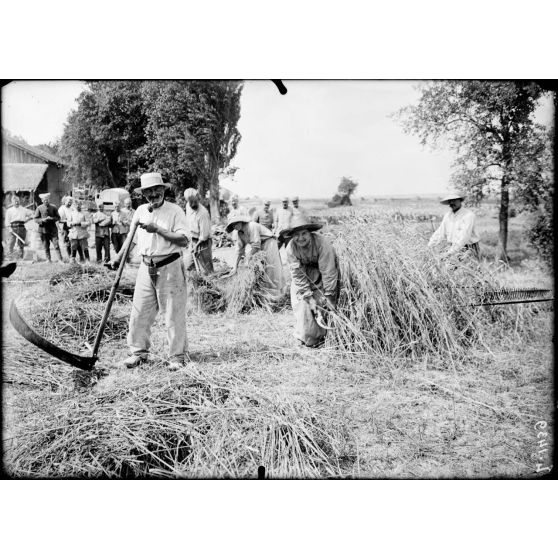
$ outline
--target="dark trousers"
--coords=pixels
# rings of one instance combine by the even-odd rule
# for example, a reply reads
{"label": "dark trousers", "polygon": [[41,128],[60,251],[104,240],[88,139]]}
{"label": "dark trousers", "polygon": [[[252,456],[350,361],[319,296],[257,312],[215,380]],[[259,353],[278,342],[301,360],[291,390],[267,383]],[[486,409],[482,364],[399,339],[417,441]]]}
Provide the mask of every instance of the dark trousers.
{"label": "dark trousers", "polygon": [[22,259],[24,255],[24,243],[11,232],[12,231],[16,234],[25,242],[26,240],[26,229],[24,225],[12,225],[11,230],[8,234],[8,252],[12,253],[14,249],[14,245],[16,244]]}
{"label": "dark trousers", "polygon": [[123,233],[112,233],[112,241],[116,254],[118,254],[124,243],[127,235],[126,233],[122,234]]}
{"label": "dark trousers", "polygon": [[[101,237],[97,236],[95,237],[96,257],[97,262],[99,263],[103,261],[107,264],[110,260],[110,239],[108,235]],[[103,247],[105,255],[104,260],[103,260],[102,255]]]}
{"label": "dark trousers", "polygon": [[60,258],[62,261],[62,258],[59,246],[57,229],[53,231],[41,231],[40,236],[43,247],[47,260],[49,261],[51,260],[50,247],[50,242],[57,251]]}

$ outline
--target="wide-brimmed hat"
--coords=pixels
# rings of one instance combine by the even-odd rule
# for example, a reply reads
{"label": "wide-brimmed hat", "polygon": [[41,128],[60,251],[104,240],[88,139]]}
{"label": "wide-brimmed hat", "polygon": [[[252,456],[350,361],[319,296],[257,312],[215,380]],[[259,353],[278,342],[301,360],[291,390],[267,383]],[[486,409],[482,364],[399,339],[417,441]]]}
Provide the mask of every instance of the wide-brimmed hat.
{"label": "wide-brimmed hat", "polygon": [[232,232],[235,224],[239,222],[245,223],[249,223],[251,220],[249,216],[241,213],[230,215],[228,217],[228,222],[226,228],[226,232],[228,233]]}
{"label": "wide-brimmed hat", "polygon": [[292,199],[293,203],[295,201],[299,201],[299,197],[298,196],[294,196]]}
{"label": "wide-brimmed hat", "polygon": [[465,199],[465,195],[463,193],[456,190],[452,190],[443,197],[440,201],[440,203],[444,205],[448,205],[449,201],[459,199],[463,200]]}
{"label": "wide-brimmed hat", "polygon": [[141,186],[135,190],[143,191],[148,188],[159,186],[170,186],[164,182],[161,173],[154,172],[152,173],[146,173],[142,174],[140,178]]}
{"label": "wide-brimmed hat", "polygon": [[44,194],[39,194],[39,198],[43,201],[50,199],[50,193],[42,193]]}
{"label": "wide-brimmed hat", "polygon": [[283,202],[287,201],[288,203],[289,199],[289,198],[285,196],[286,197],[283,197],[281,201]]}
{"label": "wide-brimmed hat", "polygon": [[284,237],[288,237],[292,236],[296,232],[302,230],[307,230],[310,232],[316,231],[322,228],[323,226],[322,224],[310,222],[306,216],[302,215],[295,215],[291,220],[289,228],[284,229],[281,233]]}

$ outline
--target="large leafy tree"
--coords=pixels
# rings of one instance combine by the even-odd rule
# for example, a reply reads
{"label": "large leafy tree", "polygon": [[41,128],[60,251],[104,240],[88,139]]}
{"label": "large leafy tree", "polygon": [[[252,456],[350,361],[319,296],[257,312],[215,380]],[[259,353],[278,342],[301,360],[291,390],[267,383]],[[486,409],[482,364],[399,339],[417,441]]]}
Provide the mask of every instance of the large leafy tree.
{"label": "large leafy tree", "polygon": [[92,182],[101,187],[136,186],[141,172],[158,171],[178,188],[178,194],[187,187],[197,186],[203,198],[209,192],[212,214],[216,220],[219,214],[219,174],[235,172],[229,163],[235,154],[240,137],[237,127],[240,114],[241,83],[220,81],[122,81],[118,82],[89,82],[90,90],[80,96],[78,109],[70,115],[61,143],[61,153],[68,162],[71,177],[78,182]]}
{"label": "large leafy tree", "polygon": [[237,128],[237,124],[240,117],[240,101],[242,89],[242,83],[233,81],[194,81],[189,84],[190,99],[188,119],[190,123],[190,130],[204,151],[204,175],[210,194],[210,207],[213,220],[217,220],[219,216],[219,174],[234,174],[235,168],[230,166],[230,162],[234,158],[241,136]]}
{"label": "large leafy tree", "polygon": [[131,81],[107,81],[105,82],[89,82],[89,90],[82,93],[78,99],[78,109],[70,114],[59,146],[60,154],[67,162],[70,179],[77,183],[94,184],[101,188],[125,186],[130,171],[142,164],[140,147],[145,143],[145,129],[147,121],[141,96],[140,83]]}
{"label": "large leafy tree", "polygon": [[542,173],[546,163],[543,155],[548,137],[542,128],[533,122],[533,114],[544,92],[537,84],[528,82],[466,81],[437,81],[419,85],[421,95],[417,104],[403,108],[397,114],[406,132],[416,134],[424,145],[438,146],[445,141],[456,153],[452,182],[478,200],[490,192],[497,192],[500,198],[499,219],[499,237],[501,257],[507,261],[508,219],[511,193],[519,193],[518,199],[546,188]]}

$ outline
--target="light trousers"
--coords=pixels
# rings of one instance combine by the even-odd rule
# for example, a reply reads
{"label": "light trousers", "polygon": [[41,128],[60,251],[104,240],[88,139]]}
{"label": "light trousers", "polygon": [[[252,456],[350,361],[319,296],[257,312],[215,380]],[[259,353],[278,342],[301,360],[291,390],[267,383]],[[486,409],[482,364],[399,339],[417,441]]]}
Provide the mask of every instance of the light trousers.
{"label": "light trousers", "polygon": [[127,341],[131,354],[148,354],[150,347],[150,331],[159,311],[164,317],[169,347],[169,360],[179,360],[183,359],[188,350],[186,328],[186,277],[182,257],[169,264],[157,269],[158,275],[154,278],[150,277],[147,264],[141,263],[137,274]]}

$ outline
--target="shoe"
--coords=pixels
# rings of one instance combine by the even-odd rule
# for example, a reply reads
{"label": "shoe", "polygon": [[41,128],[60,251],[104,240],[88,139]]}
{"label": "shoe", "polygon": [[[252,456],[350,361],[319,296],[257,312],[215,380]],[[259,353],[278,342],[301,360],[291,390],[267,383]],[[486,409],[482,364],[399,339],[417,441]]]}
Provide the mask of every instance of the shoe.
{"label": "shoe", "polygon": [[123,361],[123,364],[128,368],[133,368],[148,361],[148,357],[147,355],[139,354],[134,354],[129,357]]}

